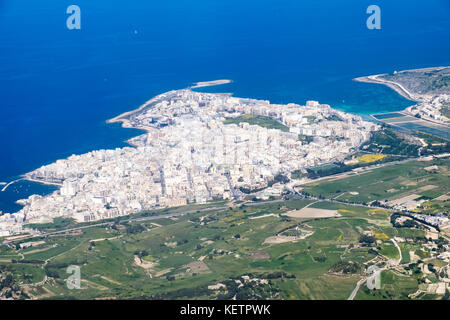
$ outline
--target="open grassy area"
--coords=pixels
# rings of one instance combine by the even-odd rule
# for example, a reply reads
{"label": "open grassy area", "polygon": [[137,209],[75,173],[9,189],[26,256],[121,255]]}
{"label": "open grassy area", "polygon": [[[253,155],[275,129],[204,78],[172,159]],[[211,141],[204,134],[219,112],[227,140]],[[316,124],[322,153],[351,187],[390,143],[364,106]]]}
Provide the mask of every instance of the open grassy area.
{"label": "open grassy area", "polygon": [[397,249],[396,248],[393,244],[388,242],[384,242],[380,247],[379,253],[386,257],[390,259],[397,259],[399,258],[399,254]]}
{"label": "open grassy area", "polygon": [[381,275],[381,290],[369,290],[367,287],[363,286],[356,296],[356,299],[363,300],[374,300],[387,299],[392,300],[397,299],[408,300],[408,293],[412,293],[416,291],[418,287],[417,280],[412,277],[403,276],[393,271],[389,270],[390,271],[383,271]]}
{"label": "open grassy area", "polygon": [[289,128],[288,127],[273,119],[269,117],[251,115],[247,114],[249,115],[245,115],[234,118],[229,118],[224,121],[224,124],[238,124],[242,122],[244,122],[248,123],[252,125],[258,125],[265,128],[272,129],[277,129],[285,132],[289,132]]}
{"label": "open grassy area", "polygon": [[[77,298],[88,299],[104,297],[127,298],[145,297],[167,299],[190,298],[219,298],[226,294],[209,290],[206,286],[238,279],[245,275],[268,280],[270,285],[259,285],[257,292],[262,298],[305,299],[346,299],[362,275],[363,264],[375,257],[377,253],[357,244],[362,232],[373,232],[384,241],[380,253],[387,256],[396,257],[395,247],[386,239],[399,235],[399,231],[388,224],[389,215],[387,211],[375,211],[370,208],[303,200],[294,200],[269,203],[253,203],[238,207],[202,212],[197,212],[176,218],[158,219],[158,223],[146,221],[88,228],[78,235],[69,236],[65,235],[44,239],[45,243],[24,250],[2,249],[0,256],[16,257],[17,263],[0,262],[0,264],[10,267],[17,279],[33,298]],[[308,205],[316,209],[338,210],[340,217],[335,218],[309,219],[288,218],[285,213],[303,208]],[[68,276],[66,270],[69,265],[81,266],[82,290],[68,290],[64,281]],[[347,262],[355,263],[360,267],[354,273],[338,274],[329,271],[335,266]],[[307,237],[298,239],[284,238],[278,242],[265,242],[270,238],[276,238],[280,233],[296,235],[288,230],[298,230]],[[245,287],[233,290],[242,298],[255,298],[255,292]],[[39,285],[46,273],[50,279]],[[399,289],[393,287],[396,296]]]}

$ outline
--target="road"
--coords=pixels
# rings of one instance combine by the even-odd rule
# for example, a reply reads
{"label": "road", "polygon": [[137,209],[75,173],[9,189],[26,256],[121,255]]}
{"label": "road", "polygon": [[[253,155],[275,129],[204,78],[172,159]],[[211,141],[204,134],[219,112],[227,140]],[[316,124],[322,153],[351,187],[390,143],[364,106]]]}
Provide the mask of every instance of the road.
{"label": "road", "polygon": [[[400,248],[398,244],[395,240],[396,239],[390,239],[393,243],[397,249],[399,253],[399,259],[395,260],[393,265],[388,264],[384,267],[379,270],[380,273],[385,270],[387,270],[403,266],[409,265],[409,262],[402,265],[399,264],[402,260],[402,253]],[[361,285],[366,282],[368,277],[365,277],[358,281],[354,289],[350,295],[347,300],[353,300],[358,292]],[[423,259],[423,261],[429,260],[434,258],[432,257],[430,258]]]}
{"label": "road", "polygon": [[356,295],[359,290],[360,286],[367,281],[367,278],[364,278],[358,281],[356,286],[352,292],[347,300],[352,300],[354,299]]}
{"label": "road", "polygon": [[11,185],[17,182],[22,180],[23,179],[20,179],[12,181],[5,185],[3,189],[2,188],[1,192],[7,191],[5,190]]}
{"label": "road", "polygon": [[[154,220],[166,218],[172,218],[195,213],[200,212],[206,212],[211,211],[228,209],[228,205],[223,206],[215,207],[208,207],[208,208],[192,210],[173,213],[163,214],[154,216],[134,218],[125,219],[120,221],[120,223],[149,221]],[[112,221],[107,222],[102,222],[85,226],[70,228],[57,231],[49,232],[45,232],[33,235],[22,237],[12,240],[6,240],[0,243],[4,245],[17,242],[18,241],[28,240],[41,237],[61,234],[68,233],[75,231],[80,230],[102,226],[112,225],[116,222]],[[287,200],[275,200],[271,201],[267,201],[250,203],[246,203],[245,206],[252,206],[265,205],[265,204],[281,202]]]}
{"label": "road", "polygon": [[[370,170],[392,165],[401,164],[413,161],[420,161],[421,159],[428,158],[428,156],[421,156],[423,157],[410,158],[388,162],[380,164],[376,164],[358,168],[348,171],[314,179],[308,179],[304,181],[295,180],[297,186],[300,182],[300,185],[311,183],[334,178],[339,178],[339,177],[348,175],[350,173],[362,174],[363,173]],[[438,156],[440,155],[435,155]]]}
{"label": "road", "polygon": [[[146,217],[132,218],[121,220],[120,223],[150,221],[165,218],[171,218],[199,212],[205,212],[217,210],[223,210],[229,207],[225,205],[223,206],[192,210],[158,215]],[[85,226],[70,228],[52,232],[46,232],[21,238],[15,240],[3,241],[3,245],[27,239],[31,239],[60,234],[91,228],[102,226],[113,225],[115,221],[110,221],[108,222],[102,222]],[[326,201],[334,203],[362,207],[367,207],[385,209],[377,206],[371,206],[355,203],[349,203],[332,199],[321,199],[310,196],[305,196],[297,192],[293,186],[294,185],[298,184],[298,181],[292,181],[287,187],[292,193],[298,195],[300,198],[319,201]],[[386,166],[413,161],[416,161],[422,158],[413,158],[380,164],[357,169],[355,173],[361,174],[369,170]],[[400,266],[402,258],[401,250],[397,243],[393,238],[391,240],[399,252],[399,258],[395,261],[393,265],[388,265],[380,269],[380,272],[386,270]],[[364,277],[358,281],[348,300],[353,300],[357,294],[362,284],[367,281],[367,277]],[[253,206],[264,205],[270,203],[275,203],[285,201],[283,198],[279,200],[245,203],[246,206]],[[350,172],[346,172],[304,182],[302,184],[319,181],[342,176],[347,174]]]}
{"label": "road", "polygon": [[[41,237],[61,234],[68,233],[75,231],[80,230],[102,226],[112,225],[116,222],[112,221],[107,222],[102,222],[94,224],[83,226],[70,228],[57,231],[49,232],[45,232],[33,235],[22,237],[12,240],[6,240],[1,243],[3,245],[17,242],[18,241],[28,240]],[[177,217],[189,214],[200,212],[205,212],[217,210],[223,210],[228,208],[228,204],[224,206],[216,207],[210,207],[206,208],[173,213],[163,214],[154,216],[134,218],[125,219],[120,221],[120,223],[133,222],[138,222],[154,220],[165,218]],[[279,199],[280,200],[265,201],[248,203],[244,203],[245,206],[256,206],[287,201],[291,201],[296,199],[285,200]],[[312,197],[306,197],[297,193],[294,189],[294,192],[302,198],[316,200],[320,200]],[[357,204],[353,205],[361,206]],[[333,201],[339,203],[341,202]]]}
{"label": "road", "polygon": [[[189,214],[200,212],[205,212],[217,210],[223,210],[228,208],[228,205],[224,206],[192,210],[174,213],[164,214],[154,216],[134,218],[125,219],[120,221],[120,223],[133,222],[138,222],[154,220],[165,218],[177,217]],[[102,222],[85,226],[70,228],[52,232],[44,232],[39,234],[22,237],[18,239],[6,241],[5,239],[2,244],[7,244],[30,239],[66,233],[95,227],[111,225],[115,223],[113,220],[108,222]],[[292,188],[292,191],[300,197],[304,199],[319,201],[326,201],[334,203],[343,204],[352,206],[376,208],[385,209],[380,207],[374,206],[370,206],[354,203],[354,204],[338,201],[336,200],[320,199],[313,197],[307,197],[299,193]],[[291,201],[296,199],[284,200],[280,199],[278,200],[257,202],[249,203],[245,203],[245,206],[253,206],[264,205],[272,203],[276,203],[286,201]]]}
{"label": "road", "polygon": [[399,257],[395,262],[396,265],[399,265],[402,260],[402,253],[400,248],[396,241],[393,239],[391,239],[391,240],[397,249],[399,253]]}
{"label": "road", "polygon": [[232,183],[231,178],[229,173],[227,173],[229,172],[225,173],[226,178],[233,196],[234,199],[239,199],[239,196]]}

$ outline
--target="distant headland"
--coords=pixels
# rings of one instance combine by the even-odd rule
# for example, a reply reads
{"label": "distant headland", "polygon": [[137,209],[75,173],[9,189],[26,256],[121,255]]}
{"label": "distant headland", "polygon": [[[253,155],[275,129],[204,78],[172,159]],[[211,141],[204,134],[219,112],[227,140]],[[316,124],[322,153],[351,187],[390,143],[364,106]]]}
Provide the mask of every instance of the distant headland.
{"label": "distant headland", "polygon": [[446,91],[450,89],[449,85],[446,80],[450,71],[450,67],[446,66],[442,66],[438,67],[433,67],[400,71],[394,71],[393,74],[382,74],[359,77],[352,80],[359,82],[373,83],[385,85],[396,91],[399,94],[409,100],[416,102],[421,101],[421,96],[425,95],[447,93]]}

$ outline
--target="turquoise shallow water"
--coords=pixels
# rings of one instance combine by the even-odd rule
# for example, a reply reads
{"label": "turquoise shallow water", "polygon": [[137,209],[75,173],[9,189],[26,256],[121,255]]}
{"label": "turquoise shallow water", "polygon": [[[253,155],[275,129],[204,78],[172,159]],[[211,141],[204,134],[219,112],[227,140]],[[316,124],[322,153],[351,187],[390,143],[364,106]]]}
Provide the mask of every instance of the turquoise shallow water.
{"label": "turquoise shallow water", "polygon": [[[67,1],[42,0],[30,2],[25,6],[16,0],[0,0],[0,176],[0,181],[11,181],[20,175],[58,159],[96,149],[122,147],[125,140],[140,132],[106,124],[105,120],[135,108],[156,94],[190,85],[194,82],[224,78],[235,80],[232,84],[207,89],[232,92],[237,96],[267,99],[275,103],[304,102],[311,99],[327,103],[338,109],[363,115],[400,110],[411,104],[387,87],[350,81],[355,77],[404,69],[450,64],[450,18],[450,3],[446,0],[412,1],[377,0],[382,10],[382,30],[370,31],[365,27],[366,9],[372,1],[260,0],[205,0],[137,1],[76,0],[82,11],[82,30],[70,32],[65,26]],[[20,208],[13,202],[35,192],[44,192],[46,187],[31,185],[13,192],[0,193],[0,211],[14,211]]]}

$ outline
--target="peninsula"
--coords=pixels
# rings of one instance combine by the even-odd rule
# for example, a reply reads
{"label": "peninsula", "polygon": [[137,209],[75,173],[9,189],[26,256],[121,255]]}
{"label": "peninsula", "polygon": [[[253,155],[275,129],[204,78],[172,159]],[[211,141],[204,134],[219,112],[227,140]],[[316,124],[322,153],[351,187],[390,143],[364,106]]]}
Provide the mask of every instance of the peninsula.
{"label": "peninsula", "polygon": [[[121,122],[125,128],[143,129],[147,132],[128,141],[133,147],[94,151],[81,155],[75,155],[35,170],[25,175],[25,179],[62,186],[48,196],[33,195],[19,202],[25,207],[16,214],[6,214],[0,217],[0,235],[7,235],[21,230],[22,224],[50,222],[57,217],[72,218],[79,222],[86,222],[117,217],[152,209],[179,206],[191,203],[200,204],[219,199],[243,199],[250,193],[264,189],[267,194],[279,195],[284,191],[284,184],[291,179],[292,172],[343,159],[356,150],[371,137],[371,133],[379,129],[379,125],[364,121],[358,116],[335,110],[329,106],[310,100],[303,106],[295,104],[279,105],[265,101],[234,97],[226,93],[209,93],[195,92],[190,88],[166,92],[151,99],[137,109],[123,114],[107,122]],[[199,83],[195,86],[229,83],[229,79]]]}
{"label": "peninsula", "polygon": [[446,66],[436,67],[408,70],[396,72],[395,70],[393,74],[381,74],[355,78],[354,81],[379,84],[386,85],[407,99],[418,103],[403,110],[408,115],[413,116],[417,118],[439,124],[450,124],[450,67]]}

